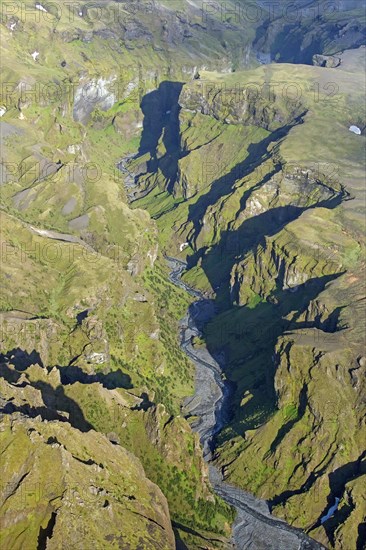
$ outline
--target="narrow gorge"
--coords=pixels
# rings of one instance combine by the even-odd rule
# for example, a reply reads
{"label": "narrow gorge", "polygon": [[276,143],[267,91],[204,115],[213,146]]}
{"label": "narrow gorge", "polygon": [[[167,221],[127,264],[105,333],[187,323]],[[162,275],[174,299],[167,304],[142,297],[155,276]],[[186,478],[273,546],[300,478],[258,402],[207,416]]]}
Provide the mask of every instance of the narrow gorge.
{"label": "narrow gorge", "polygon": [[193,430],[198,432],[206,461],[209,461],[210,480],[217,494],[236,510],[236,518],[233,527],[231,541],[234,548],[264,548],[269,550],[312,549],[317,550],[325,547],[308,537],[301,531],[272,516],[267,503],[242,490],[224,482],[218,468],[212,464],[212,458],[215,452],[215,435],[221,431],[229,421],[231,410],[230,398],[233,391],[228,382],[224,380],[225,367],[221,353],[215,358],[204,348],[196,349],[192,344],[193,338],[201,336],[204,325],[211,320],[215,313],[214,304],[199,293],[180,280],[186,265],[180,261],[172,258],[167,258],[171,270],[170,279],[199,300],[192,303],[186,316],[181,323],[181,346],[195,366],[196,370],[195,394],[186,401],[184,408],[186,414],[197,419],[192,425]]}

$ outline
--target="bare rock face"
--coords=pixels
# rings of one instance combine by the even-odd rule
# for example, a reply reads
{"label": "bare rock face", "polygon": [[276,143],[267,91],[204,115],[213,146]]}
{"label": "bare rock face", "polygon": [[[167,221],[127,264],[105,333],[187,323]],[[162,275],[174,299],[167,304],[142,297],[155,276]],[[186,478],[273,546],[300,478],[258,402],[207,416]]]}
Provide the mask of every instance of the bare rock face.
{"label": "bare rock face", "polygon": [[337,56],[333,55],[329,56],[317,54],[316,53],[313,57],[313,64],[316,66],[331,68],[335,68],[341,65],[341,58]]}
{"label": "bare rock face", "polygon": [[79,86],[75,91],[74,106],[73,110],[74,120],[78,122],[86,123],[92,111],[98,106],[101,110],[106,111],[112,107],[116,100],[115,92],[113,89],[113,84],[115,77],[105,79],[101,78],[88,81],[82,81]]}

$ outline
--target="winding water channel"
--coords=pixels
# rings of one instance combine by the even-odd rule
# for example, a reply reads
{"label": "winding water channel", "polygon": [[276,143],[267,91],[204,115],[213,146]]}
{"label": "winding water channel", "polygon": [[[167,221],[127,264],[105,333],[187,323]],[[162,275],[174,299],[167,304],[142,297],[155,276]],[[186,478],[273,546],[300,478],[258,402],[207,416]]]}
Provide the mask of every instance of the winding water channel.
{"label": "winding water channel", "polygon": [[209,464],[210,480],[216,493],[236,509],[237,513],[232,532],[231,548],[242,550],[323,550],[325,547],[309,537],[302,531],[271,515],[266,501],[257,498],[245,491],[232,486],[223,481],[221,474],[211,461],[215,435],[225,426],[229,419],[229,406],[232,389],[223,377],[222,366],[223,357],[213,357],[206,348],[195,349],[192,344],[192,337],[200,335],[204,324],[215,315],[215,308],[212,300],[207,299],[203,294],[184,283],[181,278],[186,268],[186,264],[178,259],[166,257],[170,270],[170,280],[196,298],[180,325],[181,347],[196,366],[195,394],[185,402],[185,410],[200,419],[191,426],[199,434],[205,459]]}

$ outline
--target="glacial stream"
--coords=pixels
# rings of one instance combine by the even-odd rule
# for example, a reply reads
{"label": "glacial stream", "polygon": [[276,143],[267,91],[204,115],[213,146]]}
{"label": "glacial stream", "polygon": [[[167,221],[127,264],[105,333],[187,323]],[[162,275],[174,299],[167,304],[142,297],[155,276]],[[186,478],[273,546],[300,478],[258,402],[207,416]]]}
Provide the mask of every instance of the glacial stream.
{"label": "glacial stream", "polygon": [[236,509],[237,514],[232,531],[231,548],[242,550],[317,550],[326,548],[309,537],[302,531],[271,515],[267,502],[257,498],[245,491],[232,486],[223,481],[221,474],[211,461],[215,435],[225,426],[229,419],[229,406],[232,389],[229,383],[223,378],[222,365],[223,357],[213,357],[205,347],[193,348],[192,337],[201,335],[202,326],[216,314],[213,301],[205,298],[203,294],[184,283],[181,277],[186,268],[186,264],[178,259],[166,257],[170,270],[170,280],[197,299],[189,308],[186,315],[180,324],[181,347],[196,367],[195,394],[185,402],[185,411],[199,418],[191,427],[199,434],[204,456],[209,465],[210,481],[216,493]]}

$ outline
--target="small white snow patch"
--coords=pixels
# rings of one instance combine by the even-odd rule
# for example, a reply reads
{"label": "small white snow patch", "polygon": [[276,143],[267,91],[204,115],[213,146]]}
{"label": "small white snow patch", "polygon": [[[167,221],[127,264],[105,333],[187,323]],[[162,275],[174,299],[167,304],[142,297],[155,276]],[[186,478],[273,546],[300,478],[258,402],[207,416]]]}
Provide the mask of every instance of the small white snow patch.
{"label": "small white snow patch", "polygon": [[48,13],[48,11],[40,4],[38,3],[35,5],[36,9],[37,9],[44,12]]}
{"label": "small white snow patch", "polygon": [[6,112],[6,108],[3,106],[1,106],[0,109],[0,117],[2,117]]}
{"label": "small white snow patch", "polygon": [[37,57],[39,56],[39,52],[36,51],[31,54],[31,55],[34,61],[36,61]]}
{"label": "small white snow patch", "polygon": [[180,245],[180,252],[182,252],[188,245],[189,247],[189,243],[187,242],[183,243]]}
{"label": "small white snow patch", "polygon": [[350,131],[358,135],[361,135],[361,129],[358,127],[354,125],[352,125],[349,127],[349,131]]}

